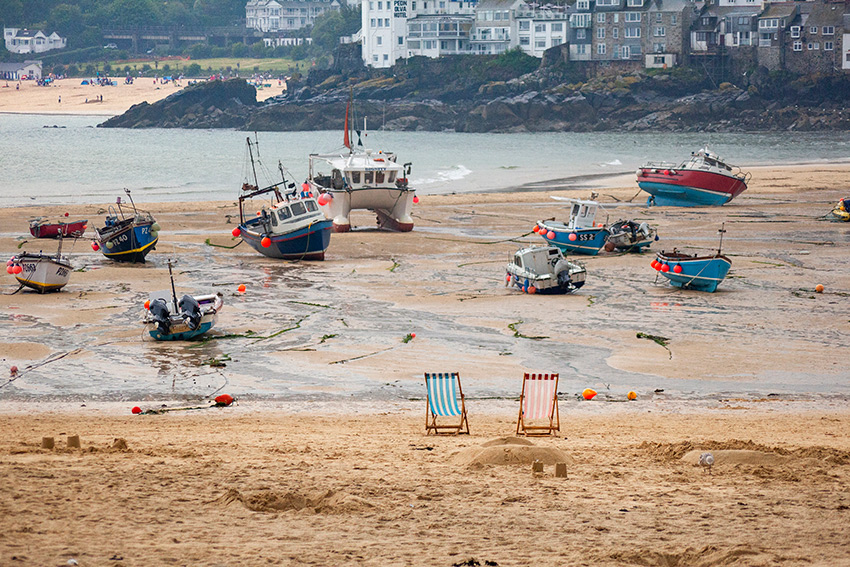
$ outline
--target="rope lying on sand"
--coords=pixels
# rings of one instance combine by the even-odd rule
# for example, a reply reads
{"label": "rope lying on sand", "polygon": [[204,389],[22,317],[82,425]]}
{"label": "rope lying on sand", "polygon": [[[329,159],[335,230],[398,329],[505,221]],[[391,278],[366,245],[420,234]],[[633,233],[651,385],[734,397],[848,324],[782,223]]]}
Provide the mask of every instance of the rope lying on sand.
{"label": "rope lying on sand", "polygon": [[28,372],[42,366],[59,360],[67,356],[79,353],[83,351],[83,348],[77,348],[77,349],[56,355],[57,354],[52,355],[43,361],[28,366],[22,370],[20,370],[3,384],[0,384],[0,389],[8,385]]}

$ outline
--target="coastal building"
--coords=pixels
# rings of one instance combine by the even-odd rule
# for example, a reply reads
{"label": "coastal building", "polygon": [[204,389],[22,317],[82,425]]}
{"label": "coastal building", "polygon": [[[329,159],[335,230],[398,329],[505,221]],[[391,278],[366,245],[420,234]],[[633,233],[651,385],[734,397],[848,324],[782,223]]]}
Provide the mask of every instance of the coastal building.
{"label": "coastal building", "polygon": [[842,45],[847,43],[843,41],[844,21],[844,3],[829,1],[802,2],[797,8],[797,14],[789,23],[787,40],[784,46],[784,68],[795,73],[814,73],[831,74],[842,70]]}
{"label": "coastal building", "polygon": [[522,51],[535,57],[542,58],[545,51],[553,47],[567,43],[570,29],[570,8],[560,5],[551,5],[541,6],[523,3],[515,10],[515,24],[511,29],[511,48],[519,47]]}
{"label": "coastal building", "polygon": [[842,48],[839,50],[842,54],[842,69],[846,72],[850,72],[850,14],[845,13],[843,17]]}
{"label": "coastal building", "polygon": [[523,0],[480,0],[475,9],[474,23],[470,40],[470,47],[473,53],[483,55],[493,55],[505,52],[512,46],[511,31],[516,22],[515,14],[524,4]]}
{"label": "coastal building", "polygon": [[23,54],[34,53],[41,53],[55,49],[62,49],[66,47],[66,39],[61,37],[55,32],[48,35],[41,31],[33,31],[25,29],[13,28],[4,28],[4,34],[5,46],[7,50],[13,53]]}
{"label": "coastal building", "polygon": [[42,78],[42,61],[26,61],[22,63],[0,63],[0,79],[7,80],[20,80],[24,78],[38,80]]}
{"label": "coastal building", "polygon": [[329,10],[338,10],[340,5],[338,0],[249,0],[246,5],[246,26],[265,33],[288,32],[299,30],[312,25],[316,17]]}

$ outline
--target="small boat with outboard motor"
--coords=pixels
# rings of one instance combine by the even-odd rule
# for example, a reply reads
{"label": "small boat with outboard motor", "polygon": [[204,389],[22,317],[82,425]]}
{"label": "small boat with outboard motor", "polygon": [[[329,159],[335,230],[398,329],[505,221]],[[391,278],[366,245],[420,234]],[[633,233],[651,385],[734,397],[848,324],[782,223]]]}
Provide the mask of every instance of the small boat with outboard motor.
{"label": "small boat with outboard motor", "polygon": [[533,231],[539,234],[549,244],[557,246],[565,253],[576,253],[596,256],[606,243],[610,232],[604,223],[596,223],[597,212],[602,207],[594,200],[583,200],[552,197],[570,203],[570,216],[567,222],[552,220],[546,220],[538,221]]}
{"label": "small boat with outboard motor", "polygon": [[659,240],[656,229],[652,227],[645,221],[640,223],[630,220],[618,220],[610,225],[609,230],[610,234],[605,245],[605,250],[610,252],[616,250],[627,252],[642,252],[643,249],[650,246],[652,242]]}
{"label": "small boat with outboard motor", "polygon": [[149,252],[155,249],[160,228],[151,213],[137,209],[134,203],[129,189],[123,189],[130,200],[132,212],[124,210],[124,205],[120,197],[116,198],[117,212],[110,204],[103,228],[96,228],[96,240],[91,244],[94,251],[100,250],[108,258],[119,262],[144,263]]}
{"label": "small boat with outboard motor", "polygon": [[506,268],[506,286],[512,285],[527,293],[560,294],[571,293],[584,285],[586,278],[586,270],[584,266],[576,262],[568,260],[557,246],[535,246],[523,248],[517,251]]}
{"label": "small boat with outboard motor", "polygon": [[145,330],[151,337],[159,341],[182,340],[192,339],[205,333],[214,327],[217,320],[217,315],[223,307],[223,298],[220,293],[193,296],[185,293],[178,302],[173,276],[171,259],[168,264],[171,287],[170,291],[160,291],[152,293],[145,305],[146,309],[143,319]]}
{"label": "small boat with outboard motor", "polygon": [[738,167],[728,164],[716,154],[706,147],[691,153],[691,158],[679,164],[669,163],[646,163],[637,170],[637,182],[640,188],[651,195],[647,198],[647,205],[672,206],[699,206],[704,205],[717,206],[725,204],[746,190],[751,174],[743,171]]}
{"label": "small boat with outboard motor", "polygon": [[850,197],[846,197],[839,200],[838,202],[828,214],[829,220],[845,222],[850,222]]}
{"label": "small boat with outboard motor", "polygon": [[731,260],[721,252],[722,244],[722,235],[726,232],[724,227],[719,230],[720,236],[720,244],[716,254],[708,255],[690,255],[679,252],[675,247],[672,252],[660,251],[652,263],[652,267],[660,274],[669,280],[671,285],[684,289],[691,289],[708,292],[714,292],[726,276],[731,266]]}
{"label": "small boat with outboard motor", "polygon": [[[282,163],[277,162],[281,180],[263,188],[258,187],[256,168],[263,165],[255,158],[252,148],[257,146],[248,138],[247,142],[254,183],[244,182],[239,199],[240,225],[232,231],[233,237],[240,237],[254,249],[267,257],[291,260],[323,260],[330,241],[332,221],[326,219],[316,199],[311,192],[303,189],[299,191],[293,179],[287,181]],[[254,210],[257,198],[268,199],[253,216],[248,211]]]}

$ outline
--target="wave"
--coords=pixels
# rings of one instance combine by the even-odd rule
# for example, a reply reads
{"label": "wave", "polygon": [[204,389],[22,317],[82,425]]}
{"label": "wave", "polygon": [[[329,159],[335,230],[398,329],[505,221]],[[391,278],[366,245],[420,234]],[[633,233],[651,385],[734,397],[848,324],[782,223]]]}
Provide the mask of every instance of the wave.
{"label": "wave", "polygon": [[463,165],[457,165],[449,168],[436,171],[433,177],[417,179],[411,179],[411,184],[415,187],[422,187],[432,185],[439,185],[444,183],[458,181],[472,174],[472,171]]}
{"label": "wave", "polygon": [[613,161],[597,164],[601,167],[614,166],[620,166],[624,164],[618,159],[614,159]]}

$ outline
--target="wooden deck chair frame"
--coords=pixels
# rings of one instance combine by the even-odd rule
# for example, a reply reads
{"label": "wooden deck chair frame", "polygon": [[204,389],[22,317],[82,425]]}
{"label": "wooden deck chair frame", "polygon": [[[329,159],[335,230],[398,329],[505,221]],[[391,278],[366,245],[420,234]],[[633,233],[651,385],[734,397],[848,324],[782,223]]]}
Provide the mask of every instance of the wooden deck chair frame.
{"label": "wooden deck chair frame", "polygon": [[[426,401],[426,434],[469,434],[468,418],[459,373],[452,372],[450,373],[425,373],[426,390],[427,394]],[[451,418],[458,417],[460,422],[443,423],[437,424],[438,418]]]}
{"label": "wooden deck chair frame", "polygon": [[[558,386],[559,374],[533,374],[525,373],[523,379],[519,413],[517,425],[517,435],[536,436],[557,435],[560,429],[557,390]],[[532,420],[548,421],[548,425],[531,425]]]}

